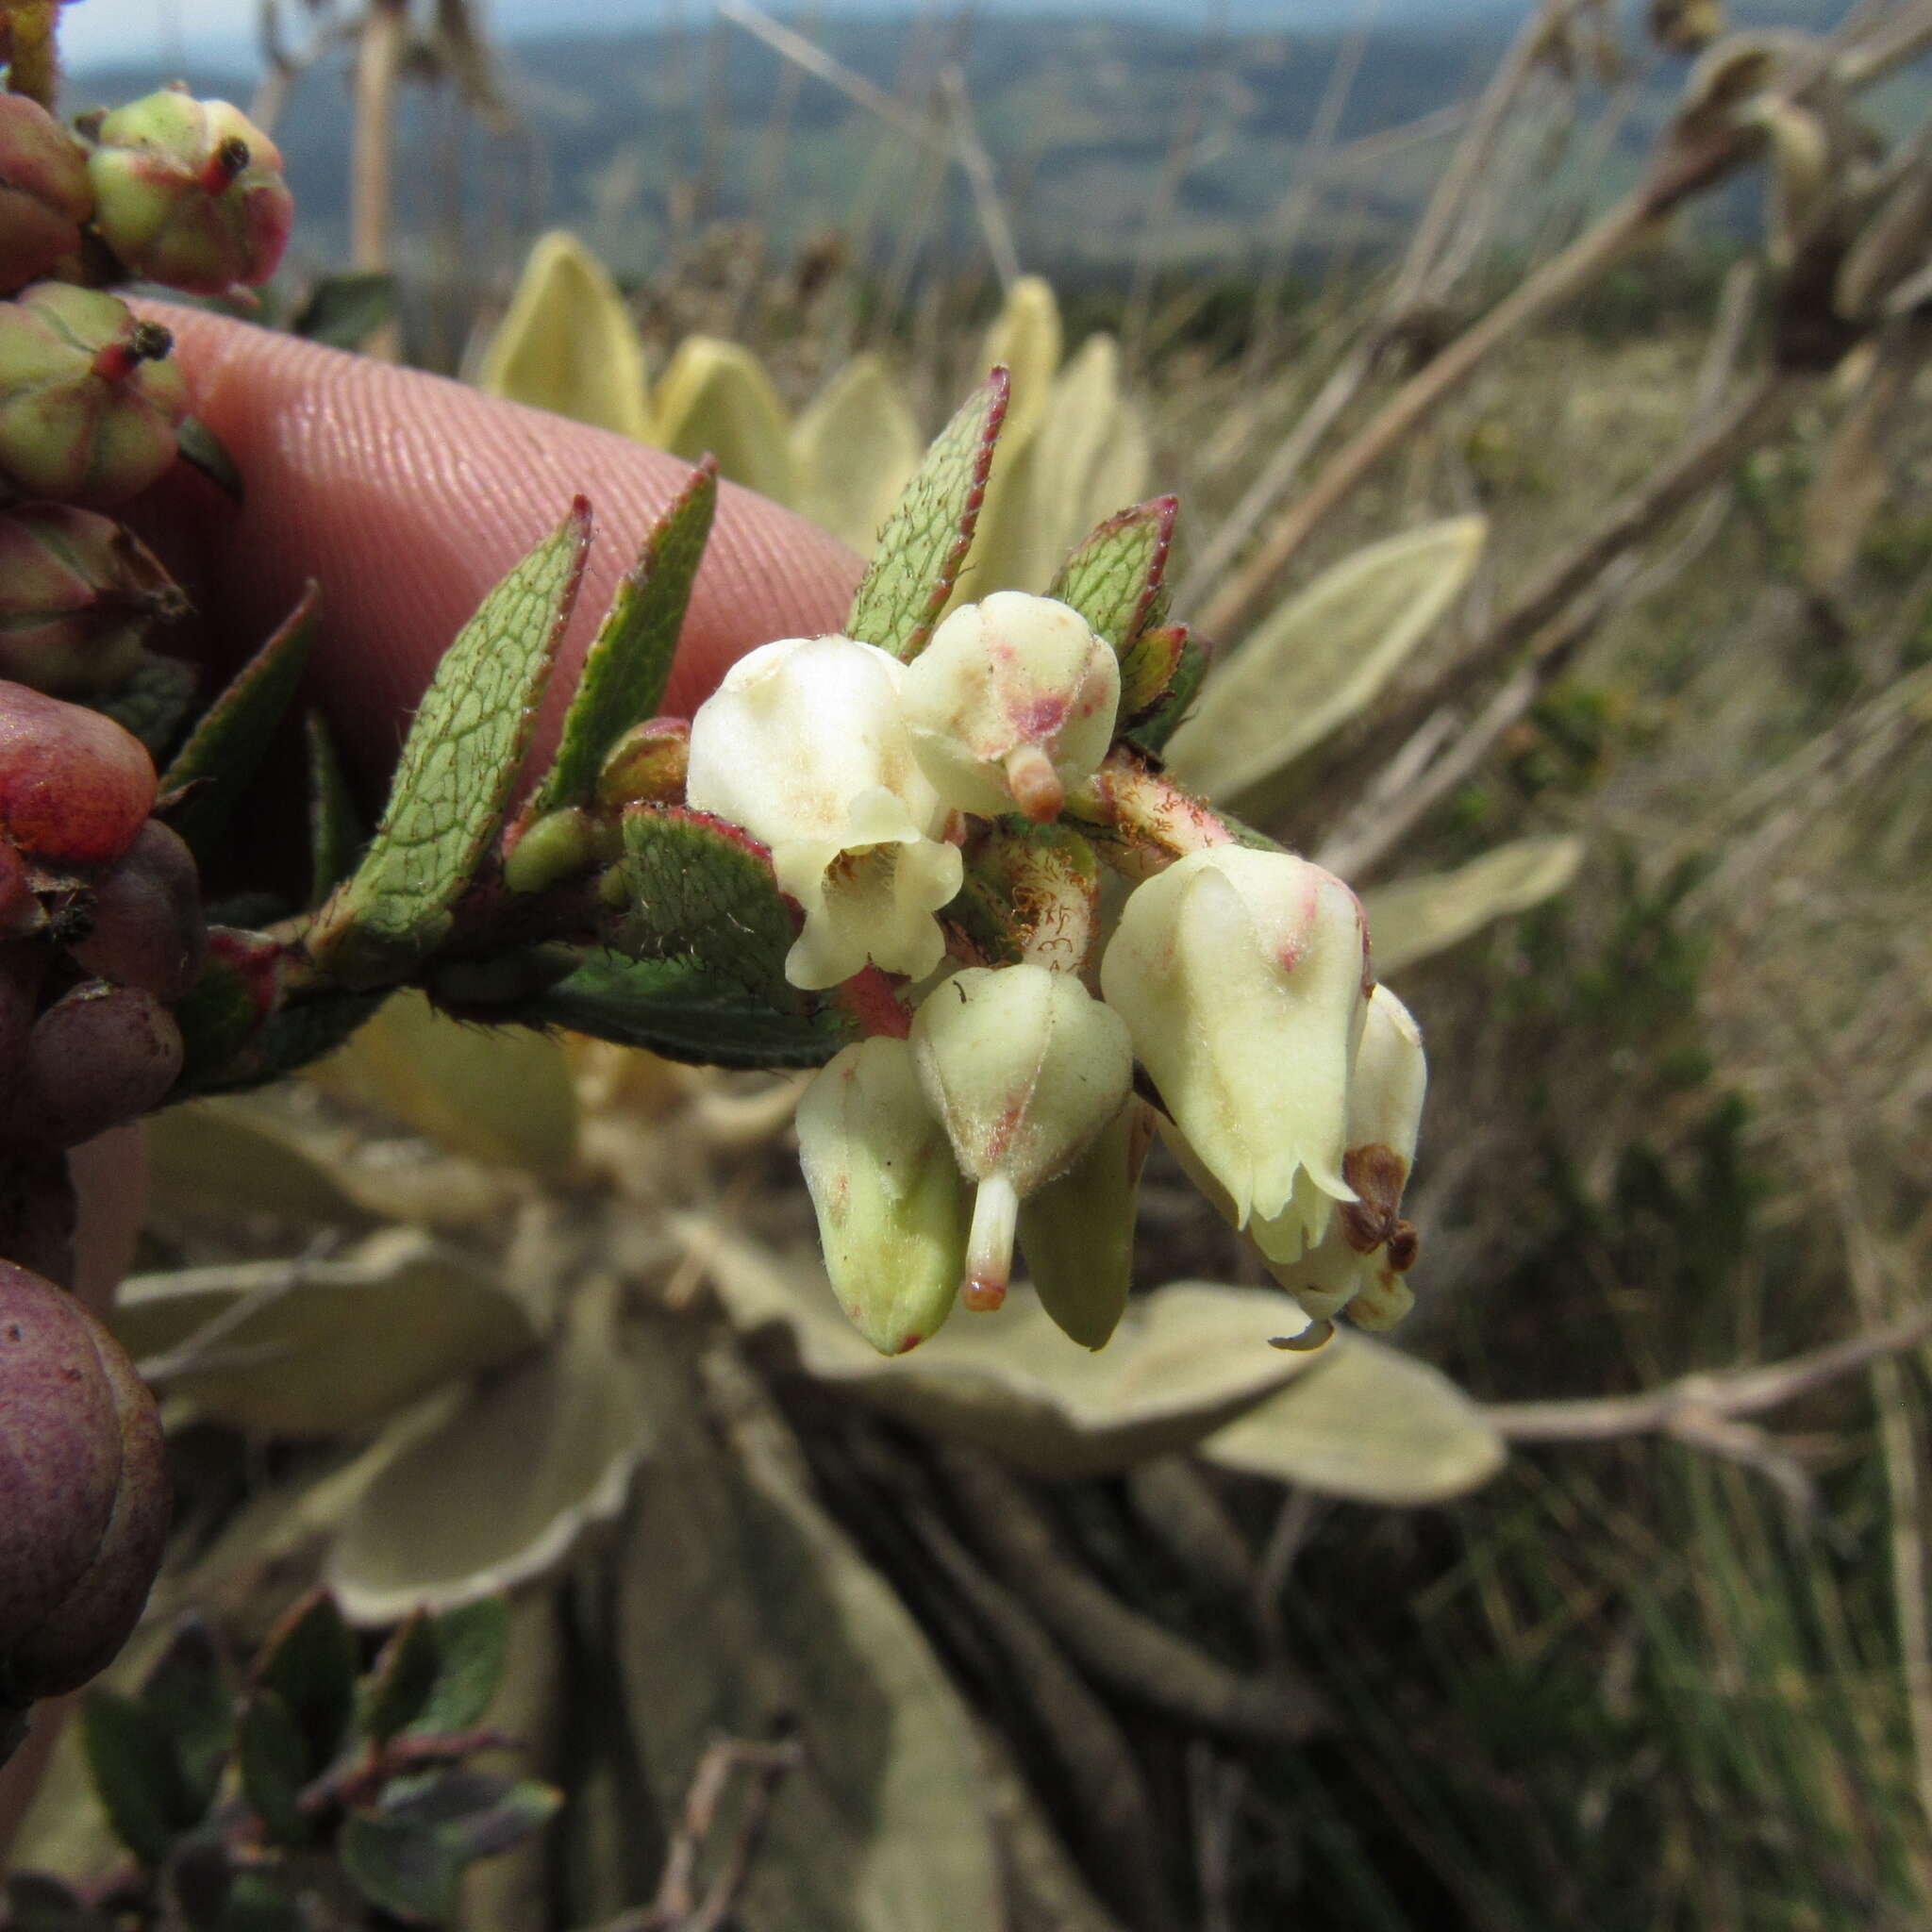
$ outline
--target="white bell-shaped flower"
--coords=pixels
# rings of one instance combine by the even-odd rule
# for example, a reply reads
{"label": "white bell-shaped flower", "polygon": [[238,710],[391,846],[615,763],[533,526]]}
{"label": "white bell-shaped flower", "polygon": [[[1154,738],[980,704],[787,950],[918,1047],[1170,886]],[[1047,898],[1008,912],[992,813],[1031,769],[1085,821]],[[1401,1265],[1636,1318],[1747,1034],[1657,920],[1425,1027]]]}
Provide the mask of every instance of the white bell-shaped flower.
{"label": "white bell-shaped flower", "polygon": [[985,817],[1018,810],[1041,823],[1058,817],[1067,791],[1090,778],[1107,755],[1115,728],[1121,689],[1118,656],[1070,606],[1042,596],[1007,590],[951,612],[906,673],[905,708],[917,756],[926,775],[948,805]]}
{"label": "white bell-shaped flower", "polygon": [[905,1353],[939,1329],[954,1304],[964,1273],[969,1198],[944,1133],[924,1097],[910,1048],[904,1040],[875,1036],[845,1048],[816,1074],[800,1101],[796,1120],[803,1171],[814,1204],[828,1274],[841,1307],[869,1342],[886,1356]]}
{"label": "white bell-shaped flower", "polygon": [[1236,1225],[1267,1223],[1274,1244],[1297,1257],[1325,1235],[1335,1204],[1357,1199],[1344,1172],[1350,1073],[1361,1034],[1371,979],[1365,924],[1355,894],[1329,873],[1297,857],[1229,844],[1189,855],[1134,889],[1103,959],[1100,977],[1107,1001],[1127,1021],[1135,1049],[1188,1146],[1226,1194]]}
{"label": "white bell-shaped flower", "polygon": [[873,964],[920,979],[939,966],[945,941],[934,914],[959,891],[963,864],[958,848],[937,837],[948,810],[920,769],[899,707],[905,667],[884,650],[840,636],[779,641],[756,650],[735,664],[691,721],[687,802],[740,825],[770,848],[777,884],[804,908],[805,927],[786,958],[786,976],[803,989],[830,987]]}
{"label": "white bell-shaped flower", "polygon": [[1278,1253],[1273,1226],[1257,1222],[1249,1228],[1270,1262],[1271,1271],[1313,1320],[1329,1319],[1346,1305],[1358,1326],[1391,1327],[1412,1306],[1413,1298],[1403,1278],[1418,1254],[1415,1231],[1400,1215],[1401,1199],[1411,1169],[1425,1093],[1426,1065],[1420,1031],[1405,1006],[1384,986],[1374,988],[1351,1077],[1343,1173],[1357,1198],[1340,1208],[1324,1239],[1304,1254]]}
{"label": "white bell-shaped flower", "polygon": [[997,1307],[1008,1284],[1020,1202],[1067,1169],[1121,1109],[1129,1093],[1133,1056],[1126,1026],[1074,976],[1035,964],[965,969],[932,991],[914,1016],[910,1041],[921,1085],[965,1175],[978,1184],[968,1247],[965,1295],[969,1307]]}

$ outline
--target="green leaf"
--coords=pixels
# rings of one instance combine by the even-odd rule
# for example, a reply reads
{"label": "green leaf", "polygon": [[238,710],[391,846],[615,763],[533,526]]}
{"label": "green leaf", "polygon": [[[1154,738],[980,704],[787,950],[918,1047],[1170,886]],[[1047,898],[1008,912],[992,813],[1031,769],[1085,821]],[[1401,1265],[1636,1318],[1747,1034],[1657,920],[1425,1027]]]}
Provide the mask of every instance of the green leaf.
{"label": "green leaf", "polygon": [[902,388],[877,355],[867,351],[845,363],[792,425],[791,447],[797,476],[796,508],[821,527],[869,557],[892,508],[918,466],[922,449],[916,423]]}
{"label": "green leaf", "polygon": [[602,1296],[580,1291],[572,1305],[572,1325],[557,1345],[517,1370],[488,1384],[441,1424],[417,1439],[376,1476],[352,1509],[331,1550],[325,1575],[357,1623],[382,1625],[425,1604],[441,1609],[475,1601],[556,1568],[591,1526],[609,1521],[621,1509],[645,1441],[635,1374],[617,1343],[613,1312]]}
{"label": "green leaf", "polygon": [[623,950],[640,958],[689,958],[722,985],[758,996],[780,1012],[797,1009],[802,998],[784,977],[784,963],[797,930],[795,915],[776,886],[768,854],[739,828],[708,815],[674,808],[640,806],[625,810],[622,824],[631,910],[619,939]]}
{"label": "green leaf", "polygon": [[368,837],[325,722],[320,712],[310,711],[305,720],[309,786],[308,818],[311,859],[310,910],[319,907],[352,874]]}
{"label": "green leaf", "polygon": [[1264,618],[1241,649],[1219,663],[1194,714],[1169,747],[1170,761],[1181,781],[1214,797],[1230,799],[1270,785],[1322,741],[1364,711],[1432,630],[1471,578],[1486,541],[1487,524],[1480,516],[1465,516],[1439,522],[1358,549]]}
{"label": "green leaf", "polygon": [[396,276],[375,270],[334,273],[316,282],[289,325],[292,333],[327,345],[350,351],[359,349],[368,339],[396,319],[398,311]]}
{"label": "green leaf", "polygon": [[924,1634],[887,1581],[820,1507],[792,1461],[796,1446],[759,1422],[734,1428],[728,1449],[691,1407],[692,1363],[673,1350],[652,1352],[665,1366],[652,1395],[665,1432],[660,1453],[640,1478],[637,1504],[619,1555],[619,1655],[633,1729],[648,1740],[643,1770],[659,1810],[675,1818],[704,1749],[717,1737],[767,1738],[781,1716],[794,1724],[803,1761],[788,1774],[769,1815],[769,1839],[751,1872],[735,1917],[750,1932],[835,1927],[841,1932],[975,1932],[1006,1923],[974,1722]]}
{"label": "green leaf", "polygon": [[637,961],[608,951],[589,954],[575,974],[519,1005],[515,1017],[527,1025],[562,1027],[687,1063],[736,1068],[815,1067],[823,1064],[857,1037],[856,1023],[835,1004],[824,1003],[783,1013],[762,1001],[722,988],[702,964],[691,958]]}
{"label": "green leaf", "polygon": [[161,1718],[138,1699],[98,1687],[84,1698],[81,1722],[84,1749],[93,1786],[115,1835],[143,1865],[153,1868],[164,1863],[176,1839],[198,1822],[199,1814]]}
{"label": "green leaf", "polygon": [[997,370],[963,405],[933,444],[880,535],[877,549],[857,592],[846,625],[847,634],[910,661],[924,647],[968,556],[1008,400],[1009,382],[1004,370]]}
{"label": "green leaf", "polygon": [[1382,977],[1446,950],[1495,921],[1531,908],[1568,888],[1583,858],[1583,841],[1568,834],[1518,840],[1494,849],[1451,872],[1398,881],[1364,894],[1374,967]]}
{"label": "green leaf", "polygon": [[1380,1505],[1421,1505],[1466,1493],[1495,1475],[1507,1458],[1507,1447],[1477,1404],[1431,1366],[1359,1332],[1341,1329],[1312,1357],[1312,1371],[1201,1442],[1198,1453],[1219,1466],[1350,1499]]}
{"label": "green leaf", "polygon": [[1152,755],[1162,755],[1170,738],[1187,719],[1211,665],[1207,649],[1182,626],[1179,632],[1178,655],[1169,674],[1165,693],[1127,735],[1130,741]]}
{"label": "green leaf", "polygon": [[1107,1345],[1126,1308],[1132,1281],[1139,1180],[1151,1130],[1145,1103],[1131,1097],[1068,1171],[1039,1189],[1021,1204],[1017,1225],[1020,1249],[1041,1307],[1067,1338],[1092,1351]]}
{"label": "green leaf", "polygon": [[334,1597],[326,1590],[312,1591],[276,1624],[252,1666],[255,1690],[273,1691],[286,1706],[302,1738],[309,1777],[329,1768],[346,1740],[354,1709],[358,1659],[355,1639]]}
{"label": "green leaf", "polygon": [[508,1667],[513,1622],[508,1599],[494,1593],[446,1610],[434,1620],[439,1659],[432,1690],[409,1729],[424,1736],[458,1734],[482,1722],[502,1688]]}
{"label": "green leaf", "polygon": [[179,457],[208,478],[232,500],[238,503],[245,499],[245,485],[238,465],[220,438],[200,418],[187,415],[175,429]]}
{"label": "green leaf", "polygon": [[274,1876],[266,1872],[233,1872],[216,1932],[306,1932],[311,1922],[298,1902],[284,1891]]}
{"label": "green leaf", "polygon": [[[277,1009],[252,1030],[232,1037],[228,1055],[213,1055],[214,1036],[191,1037],[187,1023],[181,1030],[192,1041],[188,1066],[195,1072],[192,1083],[186,1072],[173,1092],[184,1099],[196,1092],[241,1092],[274,1082],[301,1070],[339,1047],[378,1012],[388,995],[387,989],[369,992],[326,992]],[[241,996],[246,989],[230,984],[223,1006],[226,1022],[238,1027],[254,1023],[256,1009]],[[207,972],[190,998],[198,1005],[215,983]],[[183,1020],[183,1007],[172,1008],[178,1022]]]}
{"label": "green leaf", "polygon": [[531,1032],[467,1024],[437,1012],[423,994],[410,991],[394,997],[341,1049],[308,1068],[308,1080],[339,1100],[364,1108],[474,1159],[554,1178],[569,1173],[575,1162],[577,1124],[576,1091],[560,1043]]}
{"label": "green leaf", "polygon": [[660,446],[691,461],[710,453],[724,477],[783,504],[791,505],[797,489],[786,410],[762,365],[750,351],[733,341],[693,334],[683,339],[651,398],[657,440]]}
{"label": "green leaf", "polygon": [[412,1612],[393,1633],[358,1690],[358,1724],[362,1735],[377,1745],[384,1744],[420,1717],[435,1684],[441,1659],[435,1620],[421,1608]]}
{"label": "green leaf", "polygon": [[375,1809],[354,1812],[343,1826],[340,1846],[342,1869],[367,1900],[381,1909],[413,1923],[449,1924],[457,1911],[461,1874],[475,1860],[506,1852],[544,1827],[562,1801],[560,1792],[534,1781],[469,1771],[452,1771],[391,1783]]}
{"label": "green leaf", "polygon": [[213,1800],[235,1739],[234,1687],[210,1627],[198,1617],[189,1617],[178,1625],[166,1649],[142,1679],[140,1701],[158,1723],[172,1748],[194,1824],[203,1818]]}
{"label": "green leaf", "polygon": [[242,1792],[258,1816],[271,1842],[291,1846],[305,1844],[312,1835],[310,1823],[300,1807],[300,1796],[313,1776],[309,1747],[287,1700],[272,1689],[257,1688],[244,1704],[239,1729],[238,1763]]}
{"label": "green leaf", "polygon": [[162,795],[192,784],[197,790],[168,812],[168,822],[204,865],[220,853],[228,824],[267,752],[275,731],[296,691],[315,636],[320,597],[311,581],[289,617],[212,704],[159,779]]}
{"label": "green leaf", "polygon": [[541,408],[648,443],[657,441],[647,399],[648,376],[643,344],[609,273],[573,234],[556,229],[540,238],[532,248],[508,310],[485,357],[477,383],[486,392]]}
{"label": "green leaf", "polygon": [[383,817],[361,864],[318,915],[308,944],[321,964],[347,984],[366,986],[399,977],[435,948],[448,927],[450,909],[468,885],[497,829],[518,773],[539,697],[577,594],[589,541],[589,507],[580,498],[569,517],[492,591],[443,657],[416,714]]}
{"label": "green leaf", "polygon": [[655,714],[662,702],[692,586],[712,525],[717,494],[717,467],[708,460],[700,465],[645,538],[635,565],[623,581],[589,653],[563,725],[556,759],[525,812],[527,818],[592,800],[601,765],[613,744],[630,726]]}
{"label": "green leaf", "polygon": [[488,1264],[409,1226],[381,1229],[337,1258],[223,1265],[129,1277],[110,1319],[118,1339],[153,1372],[158,1356],[170,1359],[169,1390],[209,1418],[287,1438],[355,1434],[445,1383],[505,1365],[534,1346],[539,1331],[523,1297],[513,1293]]}
{"label": "green leaf", "polygon": [[[1159,596],[1178,513],[1178,500],[1170,494],[1118,512],[1100,525],[1069,557],[1053,579],[1048,593],[1080,612],[1092,631],[1123,654],[1147,623]],[[1124,691],[1123,714],[1131,715]],[[1143,698],[1131,708],[1138,710],[1149,700]]]}
{"label": "green leaf", "polygon": [[776,1322],[791,1328],[805,1371],[920,1427],[981,1447],[1037,1474],[1058,1477],[1115,1473],[1148,1457],[1191,1446],[1304,1372],[1310,1357],[1269,1347],[1270,1339],[1306,1324],[1283,1294],[1194,1282],[1177,1283],[1131,1298],[1108,1345],[1095,1353],[1071,1344],[1032,1293],[1018,1285],[998,1315],[955,1319],[915,1351],[894,1359],[879,1357],[843,1319],[820,1269],[786,1267],[711,1220],[685,1216],[681,1224],[736,1324],[750,1330]]}

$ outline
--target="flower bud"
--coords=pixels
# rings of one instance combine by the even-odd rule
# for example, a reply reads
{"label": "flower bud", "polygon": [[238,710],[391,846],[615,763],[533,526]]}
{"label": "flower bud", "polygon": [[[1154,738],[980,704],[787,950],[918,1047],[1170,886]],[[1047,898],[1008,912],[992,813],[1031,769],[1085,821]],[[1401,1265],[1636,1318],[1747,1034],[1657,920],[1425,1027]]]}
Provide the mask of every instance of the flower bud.
{"label": "flower bud", "polygon": [[175,459],[176,425],[187,410],[186,390],[179,370],[169,357],[173,340],[166,329],[136,319],[125,304],[110,293],[44,281],[0,307],[0,480],[25,495],[100,507],[120,503],[155,482]]}
{"label": "flower bud", "polygon": [[171,621],[185,608],[185,599],[157,559],[128,532],[110,519],[58,503],[30,503],[0,516],[0,675],[56,696],[92,696],[114,691],[142,661],[145,640],[157,624]]}
{"label": "flower bud", "polygon": [[0,1136],[55,1148],[72,1148],[159,1105],[181,1073],[185,1045],[179,1025],[166,1007],[146,991],[89,978],[67,991],[36,1018],[12,1091],[0,1098]]}
{"label": "flower bud", "polygon": [[992,817],[1017,808],[1040,823],[1057,818],[1068,789],[1084,782],[1099,768],[1113,737],[1120,696],[1119,662],[1115,652],[1068,606],[1045,597],[1008,590],[951,612],[905,675],[905,710],[921,767],[946,804],[971,813]]}
{"label": "flower bud", "polygon": [[1045,1184],[1020,1206],[1017,1235],[1029,1275],[1044,1310],[1071,1340],[1094,1351],[1106,1345],[1124,1310],[1131,1285],[1139,1181],[1153,1133],[1152,1109],[1132,1096],[1065,1173]]}
{"label": "flower bud", "polygon": [[964,871],[959,851],[936,838],[946,811],[919,769],[898,705],[905,666],[876,647],[836,636],[771,642],[740,660],[691,722],[688,805],[741,825],[770,848],[776,883],[804,909],[805,926],[785,961],[787,978],[803,989],[832,987],[872,964],[920,979],[939,966],[945,943],[934,913],[958,892]]}
{"label": "flower bud", "polygon": [[1405,1007],[1385,986],[1374,989],[1351,1075],[1343,1173],[1357,1198],[1340,1208],[1324,1238],[1306,1253],[1286,1254],[1272,1226],[1257,1223],[1250,1227],[1274,1275],[1315,1322],[1329,1319],[1346,1305],[1359,1326],[1387,1328],[1404,1316],[1414,1300],[1402,1278],[1417,1257],[1416,1231],[1398,1213],[1414,1156],[1426,1084],[1426,1064],[1419,1029]]}
{"label": "flower bud", "polygon": [[815,1076],[799,1103],[797,1125],[803,1170],[816,1210],[827,1270],[841,1307],[869,1342],[883,1355],[903,1354],[935,1332],[950,1312],[964,1269],[967,1222],[966,1191],[943,1133],[924,1100],[908,1042],[881,1035],[845,1048]]}
{"label": "flower bud", "polygon": [[677,805],[685,802],[691,726],[686,720],[656,717],[637,724],[622,735],[607,755],[596,780],[597,804],[608,812],[616,812],[632,804]]}
{"label": "flower bud", "polygon": [[268,281],[282,257],[293,221],[293,201],[283,176],[281,156],[273,142],[236,108],[223,100],[199,101],[184,92],[161,91],[110,112],[100,123],[88,166],[96,202],[94,223],[106,242],[132,274],[192,293],[220,295],[238,283],[254,285]]}
{"label": "flower bud", "polygon": [[104,866],[127,850],[145,823],[156,800],[158,780],[150,755],[138,739],[103,714],[11,683],[0,682],[0,833],[29,859],[51,865]]}
{"label": "flower bud", "polygon": [[0,1703],[23,1703],[77,1687],[108,1662],[134,1626],[160,1561],[169,1514],[169,1487],[161,1431],[154,1405],[120,1345],[72,1297],[27,1270],[0,1261]]}
{"label": "flower bud", "polygon": [[1020,1201],[1069,1168],[1121,1108],[1130,1089],[1133,1055],[1125,1024],[1071,975],[1035,965],[964,969],[932,991],[914,1016],[910,1037],[921,1085],[946,1132],[961,1172],[979,1184],[969,1243],[967,1306],[996,1308],[1006,1294]]}
{"label": "flower bud", "polygon": [[22,93],[0,94],[0,286],[9,292],[40,278],[81,247],[81,227],[92,211],[93,198],[85,157],[74,139],[43,107]]}
{"label": "flower bud", "polygon": [[1298,1256],[1325,1233],[1334,1203],[1357,1198],[1343,1173],[1349,1076],[1372,984],[1362,912],[1352,891],[1324,870],[1291,855],[1224,844],[1186,857],[1134,889],[1102,962],[1101,982],[1108,1002],[1123,1015],[1164,1108],[1204,1167],[1226,1191],[1237,1226],[1256,1218],[1274,1224],[1280,1241]]}

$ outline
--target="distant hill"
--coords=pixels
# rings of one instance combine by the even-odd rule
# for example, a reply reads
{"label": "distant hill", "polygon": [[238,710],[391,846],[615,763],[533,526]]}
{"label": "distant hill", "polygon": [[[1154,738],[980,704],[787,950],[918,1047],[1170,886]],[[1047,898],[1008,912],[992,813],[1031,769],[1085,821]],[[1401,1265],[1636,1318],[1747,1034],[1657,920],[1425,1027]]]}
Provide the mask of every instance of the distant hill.
{"label": "distant hill", "polygon": [[[1309,255],[1381,248],[1399,236],[1442,163],[1445,142],[1407,145],[1369,165],[1330,173],[1298,210],[1284,206],[1345,36],[1333,28],[1206,35],[1136,17],[1002,17],[963,25],[881,18],[821,20],[811,38],[846,69],[905,101],[924,127],[946,126],[933,80],[944,61],[958,62],[1024,260],[1072,279],[1120,278],[1143,253],[1172,267],[1246,275],[1285,245]],[[960,172],[739,29],[720,25],[699,33],[581,34],[523,40],[506,53],[506,73],[523,125],[511,137],[491,137],[414,92],[401,145],[400,198],[418,233],[459,201],[466,213],[456,243],[468,269],[484,279],[507,274],[534,231],[558,222],[578,228],[626,275],[657,263],[681,218],[758,216],[781,248],[824,226],[841,226],[887,262],[908,250],[964,260],[983,245]],[[1342,148],[1412,123],[1473,93],[1507,44],[1523,9],[1501,0],[1466,10],[1391,4],[1369,39],[1335,139]],[[279,133],[302,206],[304,243],[325,259],[342,248],[349,114],[340,73],[307,75]],[[1554,115],[1534,168],[1543,219],[1626,182],[1682,75],[1666,62],[1606,151],[1583,155]],[[72,104],[130,97],[160,77],[125,69],[75,75]],[[1840,11],[1820,0],[1768,0],[1735,12],[1816,25]],[[192,85],[246,101],[252,86],[242,74],[193,73]]]}

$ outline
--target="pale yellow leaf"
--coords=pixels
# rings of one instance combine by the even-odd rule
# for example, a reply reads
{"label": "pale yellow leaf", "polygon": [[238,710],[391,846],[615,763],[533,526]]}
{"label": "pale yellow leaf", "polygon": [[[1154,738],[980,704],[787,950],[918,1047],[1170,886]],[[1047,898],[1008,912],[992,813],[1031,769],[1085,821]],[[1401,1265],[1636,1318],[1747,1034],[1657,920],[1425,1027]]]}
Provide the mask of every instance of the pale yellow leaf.
{"label": "pale yellow leaf", "polygon": [[1476,1403],[1432,1366],[1357,1331],[1342,1327],[1313,1359],[1311,1372],[1202,1441],[1198,1454],[1223,1467],[1350,1499],[1384,1505],[1417,1505],[1441,1501],[1477,1488],[1503,1468],[1507,1448]]}
{"label": "pale yellow leaf", "polygon": [[880,358],[868,352],[846,364],[799,417],[791,433],[797,482],[796,506],[803,514],[864,555],[871,555],[881,526],[920,463],[924,445],[906,395]]}
{"label": "pale yellow leaf", "polygon": [[421,1602],[443,1609],[516,1585],[557,1567],[590,1529],[617,1516],[648,1438],[636,1372],[617,1342],[613,1296],[591,1288],[577,1292],[569,1324],[555,1344],[508,1374],[485,1384],[441,1424],[423,1434],[371,1482],[349,1513],[329,1555],[325,1575],[351,1621],[374,1625],[394,1621]]}
{"label": "pale yellow leaf", "polygon": [[787,412],[765,370],[755,356],[736,342],[702,336],[685,338],[654,391],[653,409],[658,441],[665,449],[693,461],[708,452],[716,457],[721,475],[781,503],[795,504],[797,485]]}
{"label": "pale yellow leaf", "polygon": [[1449,948],[1495,920],[1531,908],[1569,887],[1584,856],[1582,840],[1566,834],[1520,840],[1497,848],[1454,871],[1402,880],[1364,893],[1374,967],[1383,977]]}
{"label": "pale yellow leaf", "polygon": [[662,1441],[641,1477],[622,1552],[617,1608],[623,1681],[653,1796],[666,1815],[676,1815],[704,1750],[718,1737],[765,1738],[779,1712],[791,1719],[803,1753],[771,1812],[767,1837],[731,1917],[746,1932],[990,1932],[1005,1924],[997,1858],[970,1715],[924,1634],[888,1582],[816,1502],[785,1434],[756,1415],[724,1436],[692,1400],[704,1371],[685,1357],[653,1351]]}
{"label": "pale yellow leaf", "polygon": [[976,378],[996,366],[1006,366],[1011,379],[1005,432],[1018,444],[1026,441],[1044,408],[1063,354],[1062,324],[1053,286],[1041,276],[1020,276],[1008,292],[1001,311],[989,327],[974,374]]}
{"label": "pale yellow leaf", "polygon": [[531,251],[509,308],[483,359],[477,382],[489,393],[530,405],[644,441],[656,440],[648,401],[649,375],[643,346],[621,295],[607,270],[575,235],[557,229],[541,238]]}
{"label": "pale yellow leaf", "polygon": [[124,1283],[110,1321],[117,1337],[147,1371],[167,1361],[166,1391],[218,1420],[274,1435],[296,1438],[357,1433],[446,1383],[504,1364],[536,1345],[540,1329],[528,1305],[483,1264],[417,1230],[391,1228],[375,1233],[338,1258],[250,1262],[137,1275]]}
{"label": "pale yellow leaf", "polygon": [[1243,644],[1209,674],[1193,714],[1166,747],[1170,764],[1185,783],[1219,798],[1233,798],[1275,779],[1302,756],[1371,705],[1462,591],[1476,564],[1488,531],[1484,518],[1464,516],[1434,524],[1364,547],[1330,569],[1263,619]]}

